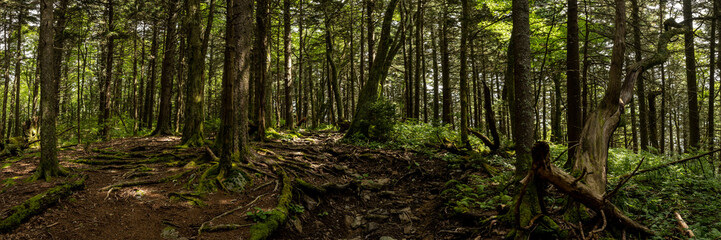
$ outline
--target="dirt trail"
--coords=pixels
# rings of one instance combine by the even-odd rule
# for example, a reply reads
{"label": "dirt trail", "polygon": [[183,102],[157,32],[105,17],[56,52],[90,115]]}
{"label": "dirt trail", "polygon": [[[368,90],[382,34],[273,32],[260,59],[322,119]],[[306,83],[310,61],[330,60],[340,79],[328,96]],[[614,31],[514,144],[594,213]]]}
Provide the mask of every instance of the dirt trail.
{"label": "dirt trail", "polygon": [[[353,183],[348,187],[321,194],[305,193],[299,187],[294,190],[293,209],[295,213],[289,220],[272,238],[277,239],[459,239],[474,238],[471,229],[460,227],[457,221],[445,218],[443,201],[439,196],[445,182],[458,173],[448,172],[445,162],[408,151],[376,150],[338,143],[339,133],[311,133],[294,140],[252,144],[257,156],[255,170],[253,183],[240,194],[221,192],[201,195],[202,205],[170,197],[192,192],[192,180],[199,177],[200,172],[192,171],[173,181],[108,190],[104,187],[123,182],[159,179],[189,171],[185,164],[206,153],[204,148],[178,149],[179,138],[175,137],[117,139],[109,142],[77,146],[60,152],[61,164],[88,176],[85,189],[75,193],[43,213],[30,219],[14,231],[0,236],[1,239],[246,239],[253,221],[247,214],[257,209],[270,210],[276,205],[279,192],[277,177],[273,175],[267,163],[279,163],[294,179],[301,179],[315,185]],[[0,213],[65,179],[56,179],[50,183],[40,182],[26,183],[23,179],[30,175],[38,160],[38,153],[27,153],[20,158],[2,160],[0,180],[17,177],[14,185],[0,185]],[[237,230],[198,234],[198,228],[205,222],[235,207],[240,210],[211,222],[213,225],[234,223],[242,226]],[[101,165],[78,163],[78,160],[111,163]]]}

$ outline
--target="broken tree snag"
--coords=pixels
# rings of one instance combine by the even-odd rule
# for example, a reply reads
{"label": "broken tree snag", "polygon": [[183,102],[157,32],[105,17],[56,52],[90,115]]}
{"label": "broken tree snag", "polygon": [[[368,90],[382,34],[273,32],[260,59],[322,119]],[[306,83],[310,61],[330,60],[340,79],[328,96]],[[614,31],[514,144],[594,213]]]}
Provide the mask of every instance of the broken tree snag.
{"label": "broken tree snag", "polygon": [[681,216],[677,211],[674,211],[674,214],[680,229],[684,234],[690,238],[695,238],[695,235]]}
{"label": "broken tree snag", "polygon": [[645,226],[629,218],[619,209],[616,206],[594,191],[583,182],[576,181],[576,178],[557,167],[550,162],[550,148],[547,142],[537,142],[532,149],[533,163],[533,170],[536,176],[554,185],[560,191],[570,196],[577,201],[596,211],[603,211],[605,216],[608,218],[608,223],[626,227],[627,229],[648,235],[654,235],[655,233]]}
{"label": "broken tree snag", "polygon": [[[634,92],[634,88],[642,73],[666,61],[670,54],[667,46],[673,37],[689,31],[686,27],[680,28],[671,18],[665,22],[667,26],[673,27],[668,29],[659,36],[656,52],[652,56],[627,67],[627,73],[623,82],[619,72],[613,71],[621,71],[622,61],[615,65],[616,60],[612,60],[611,72],[615,72],[609,80],[608,88],[603,99],[596,110],[587,117],[583,128],[579,145],[575,150],[575,158],[570,158],[567,167],[573,167],[577,172],[585,168],[590,173],[583,181],[599,196],[605,192],[607,179],[606,172],[606,165],[608,157],[608,148],[614,132],[618,126],[625,105],[631,102]],[[617,38],[622,40],[625,35],[621,34]],[[617,50],[614,45],[614,55]],[[624,57],[619,55],[620,59]],[[619,46],[623,45],[622,41]]]}
{"label": "broken tree snag", "polygon": [[278,229],[286,222],[289,213],[288,208],[292,198],[292,189],[293,187],[290,178],[282,168],[278,167],[273,167],[276,169],[277,175],[281,177],[282,187],[281,192],[278,198],[278,203],[276,207],[267,213],[267,218],[261,222],[254,225],[250,228],[250,240],[264,240],[270,237],[274,231]]}
{"label": "broken tree snag", "polygon": [[87,175],[83,175],[79,179],[56,186],[27,200],[21,204],[11,208],[3,213],[0,213],[0,233],[8,233],[33,216],[39,214],[56,203],[61,199],[70,195],[73,191],[81,189],[84,187],[84,182],[87,178]]}

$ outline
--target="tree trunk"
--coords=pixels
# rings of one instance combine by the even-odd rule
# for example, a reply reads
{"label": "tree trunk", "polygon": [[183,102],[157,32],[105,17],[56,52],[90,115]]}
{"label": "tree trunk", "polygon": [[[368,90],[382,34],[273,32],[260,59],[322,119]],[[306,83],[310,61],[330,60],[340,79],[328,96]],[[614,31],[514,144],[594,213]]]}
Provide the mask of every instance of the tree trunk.
{"label": "tree trunk", "polygon": [[105,72],[103,77],[102,88],[100,98],[100,107],[99,124],[100,132],[99,134],[102,140],[107,141],[110,137],[110,123],[109,123],[112,93],[111,91],[112,73],[113,62],[114,42],[114,7],[113,0],[108,0],[106,7],[106,16],[108,20],[107,47],[105,61]]}
{"label": "tree trunk", "polygon": [[648,112],[649,116],[648,121],[649,134],[649,138],[651,145],[654,149],[659,149],[659,142],[657,136],[657,124],[656,97],[662,93],[659,91],[653,91],[648,94]]}
{"label": "tree trunk", "polygon": [[333,97],[336,104],[335,109],[337,112],[337,122],[341,122],[344,118],[343,111],[343,101],[340,94],[340,87],[338,77],[338,72],[334,61],[332,56],[334,51],[334,47],[333,40],[331,34],[331,29],[330,16],[326,16],[326,18],[324,22],[325,26],[325,36],[326,50],[325,54],[327,63],[328,61],[329,71],[329,86],[333,91],[328,93],[333,95]]}
{"label": "tree trunk", "polygon": [[254,69],[255,79],[254,83],[255,89],[255,123],[258,127],[258,140],[265,141],[266,121],[266,98],[267,66],[268,62],[267,58],[268,52],[268,29],[270,25],[269,20],[268,0],[257,0],[255,22],[256,20],[254,51],[255,51],[254,62]]}
{"label": "tree trunk", "polygon": [[460,128],[461,130],[461,144],[465,147],[470,149],[470,143],[468,137],[468,130],[469,124],[468,109],[469,111],[468,100],[469,96],[468,89],[467,58],[466,54],[467,50],[467,46],[470,11],[468,4],[468,0],[461,0],[462,9],[461,22],[461,32],[460,55],[460,88],[461,118]]}
{"label": "tree trunk", "polygon": [[[512,17],[513,25],[511,39],[512,43],[513,67],[514,65],[513,74],[515,103],[513,123],[513,139],[516,145],[515,179],[520,179],[531,170],[531,148],[534,142],[533,136],[534,118],[532,87],[532,81],[530,77],[531,62],[529,10],[529,2],[526,0],[513,0],[512,5],[513,16]],[[538,193],[539,187],[535,181],[529,183],[524,192],[522,189],[515,197],[515,201],[518,207],[514,211],[516,218],[517,227],[526,226],[530,225],[531,219],[537,214],[541,212],[540,201]],[[514,239],[526,239],[530,236],[530,232],[518,229]]]}
{"label": "tree trunk", "polygon": [[[648,125],[647,114],[648,114],[645,96],[646,96],[645,90],[645,86],[644,82],[641,77],[636,85],[637,91],[636,95],[638,100],[637,104],[639,108],[639,123],[640,145],[641,149],[647,151],[649,143],[648,134]],[[633,24],[633,39],[635,47],[635,51],[634,55],[636,63],[642,61],[642,55],[641,34],[639,24]],[[632,10],[632,21],[635,23],[640,23],[639,12],[638,0],[631,0]]]}
{"label": "tree trunk", "polygon": [[[22,45],[23,35],[22,28],[26,12],[25,11],[24,7],[21,6],[18,11],[17,41],[16,50],[17,59],[15,67],[15,84],[14,88],[15,92],[14,97],[14,119],[13,123],[14,127],[14,132],[13,136],[18,137],[22,136],[22,130],[20,126],[20,84],[21,68],[22,62],[24,55],[22,49]],[[10,132],[8,130],[8,135]]]}
{"label": "tree trunk", "polygon": [[225,60],[222,85],[221,125],[218,135],[217,145],[221,148],[219,165],[222,173],[228,172],[232,167],[232,161],[239,160],[247,162],[250,155],[247,136],[248,120],[248,86],[250,74],[250,49],[252,37],[252,25],[243,23],[252,22],[253,0],[227,0],[226,31],[226,39]]}
{"label": "tree trunk", "polygon": [[433,123],[438,125],[439,121],[439,114],[440,110],[439,101],[439,87],[438,70],[437,53],[436,48],[437,50],[436,37],[435,35],[436,31],[432,30],[431,32],[432,48],[433,75]]}
{"label": "tree trunk", "polygon": [[146,128],[151,129],[152,127],[153,106],[155,101],[156,77],[156,61],[158,54],[158,29],[157,24],[153,24],[153,35],[152,39],[151,48],[150,65],[148,69],[149,73],[148,74],[149,77],[146,84],[144,110],[143,109],[144,114],[142,124]]}
{"label": "tree trunk", "polygon": [[292,52],[291,43],[291,22],[290,9],[291,5],[290,0],[284,0],[283,3],[284,7],[283,12],[284,34],[284,62],[285,66],[284,71],[285,102],[284,109],[285,127],[289,129],[294,127],[294,123],[293,116],[291,111],[292,101],[292,81],[293,83],[292,74],[292,61],[291,56]]}
{"label": "tree trunk", "polygon": [[189,54],[188,65],[188,76],[186,86],[186,103],[185,118],[181,143],[190,146],[200,146],[204,145],[203,129],[204,113],[203,107],[204,95],[204,83],[202,78],[204,61],[202,54],[202,49],[200,25],[201,25],[200,14],[200,0],[187,0],[185,4],[188,18],[186,27],[187,32]]}
{"label": "tree trunk", "polygon": [[415,20],[415,61],[414,84],[415,88],[414,105],[414,118],[420,119],[420,107],[421,91],[425,92],[425,89],[421,89],[421,65],[423,48],[422,45],[423,9],[422,0],[417,0],[417,8]]}
{"label": "tree trunk", "polygon": [[370,106],[381,98],[380,89],[382,88],[381,83],[387,75],[388,70],[395,56],[404,40],[402,35],[399,39],[392,40],[390,34],[391,24],[398,0],[390,0],[384,14],[381,33],[376,57],[371,66],[368,76],[368,80],[361,91],[359,97],[356,112],[353,116],[353,120],[349,129],[345,136],[347,138],[353,137],[354,135],[359,134],[368,137],[368,128],[366,125],[369,120],[376,116],[369,116]]}
{"label": "tree trunk", "polygon": [[574,146],[578,144],[583,124],[583,112],[581,102],[581,89],[579,59],[578,17],[578,5],[577,0],[568,0],[567,44],[567,59],[566,63],[567,83],[567,100],[568,104],[567,115],[568,153],[568,159],[574,159]]}
{"label": "tree trunk", "polygon": [[[0,128],[0,141],[4,140],[6,135],[5,133],[10,131],[9,126],[7,120],[7,112],[8,94],[10,86],[9,84],[10,80],[9,74],[10,68],[10,54],[9,47],[11,43],[10,40],[10,22],[6,23],[5,36],[5,44],[4,42],[5,49],[4,70],[5,70],[3,75],[4,79],[3,103],[2,110],[2,118]],[[10,15],[6,12],[5,16]]]}
{"label": "tree trunk", "polygon": [[616,26],[611,67],[608,86],[606,94],[595,112],[591,113],[584,126],[580,145],[577,150],[574,171],[585,171],[593,174],[586,176],[585,180],[588,186],[597,194],[604,194],[606,187],[606,165],[608,154],[608,146],[614,131],[618,125],[624,105],[632,100],[634,85],[644,71],[662,63],[668,58],[669,52],[666,47],[673,36],[686,32],[690,28],[676,28],[680,26],[671,20],[667,20],[667,26],[673,25],[673,29],[665,32],[660,36],[656,51],[653,56],[629,66],[625,80],[621,82],[622,68],[624,59],[625,41],[625,4],[623,0],[616,0],[616,15],[615,20]]}
{"label": "tree trunk", "polygon": [[50,181],[51,176],[56,176],[62,174],[58,161],[57,153],[56,121],[58,109],[58,98],[57,94],[58,82],[54,69],[55,65],[54,62],[54,49],[53,10],[54,0],[40,0],[40,16],[39,39],[38,51],[40,63],[39,62],[42,86],[41,107],[41,127],[40,136],[41,146],[40,163],[36,171],[35,176]]}
{"label": "tree trunk", "polygon": [[174,68],[177,63],[176,58],[176,27],[175,27],[178,15],[176,10],[177,0],[168,0],[167,5],[168,16],[166,24],[166,32],[164,48],[164,55],[161,72],[161,90],[158,120],[156,128],[151,135],[157,135],[161,136],[172,135],[172,131],[170,126],[171,118],[171,102],[173,83]]}
{"label": "tree trunk", "polygon": [[715,98],[715,70],[717,67],[715,62],[716,46],[716,28],[718,17],[718,11],[717,0],[713,0],[713,18],[711,21],[710,44],[709,65],[709,105],[707,119],[708,126],[707,131],[707,146],[709,149],[714,147],[715,142],[715,112],[714,106]]}
{"label": "tree trunk", "polygon": [[448,42],[449,40],[447,36],[449,29],[448,25],[449,25],[448,9],[447,3],[444,2],[443,9],[442,27],[441,40],[441,57],[442,85],[443,89],[442,92],[443,96],[442,101],[442,118],[443,124],[453,124],[452,106],[451,89],[452,91],[450,80],[450,70],[449,51]]}
{"label": "tree trunk", "polygon": [[[685,54],[687,89],[689,131],[688,129],[689,137],[688,142],[690,148],[698,148],[700,139],[699,120],[698,98],[697,94],[696,67],[694,40],[694,32],[686,32],[684,37],[685,47]],[[692,19],[691,0],[683,0],[683,9],[682,9],[684,20],[684,24],[688,29],[693,29]]]}

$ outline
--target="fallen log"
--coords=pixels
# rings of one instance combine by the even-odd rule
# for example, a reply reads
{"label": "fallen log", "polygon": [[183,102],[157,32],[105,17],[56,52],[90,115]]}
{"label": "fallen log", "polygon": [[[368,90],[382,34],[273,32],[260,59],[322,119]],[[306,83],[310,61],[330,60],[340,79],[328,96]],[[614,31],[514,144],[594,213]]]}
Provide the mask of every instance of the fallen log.
{"label": "fallen log", "polygon": [[84,183],[87,178],[87,175],[83,175],[79,179],[56,186],[42,193],[35,195],[21,204],[11,208],[0,215],[0,233],[8,233],[33,216],[41,213],[56,203],[61,199],[71,195],[73,191],[81,189],[84,187]]}
{"label": "fallen log", "polygon": [[554,185],[560,191],[570,196],[577,201],[594,210],[599,211],[603,211],[608,219],[608,223],[626,227],[627,229],[648,235],[655,235],[655,233],[647,227],[631,219],[626,215],[612,203],[599,194],[596,193],[590,188],[582,182],[577,182],[576,178],[557,167],[550,162],[550,148],[547,142],[537,142],[532,149],[533,161],[533,170],[536,176]]}

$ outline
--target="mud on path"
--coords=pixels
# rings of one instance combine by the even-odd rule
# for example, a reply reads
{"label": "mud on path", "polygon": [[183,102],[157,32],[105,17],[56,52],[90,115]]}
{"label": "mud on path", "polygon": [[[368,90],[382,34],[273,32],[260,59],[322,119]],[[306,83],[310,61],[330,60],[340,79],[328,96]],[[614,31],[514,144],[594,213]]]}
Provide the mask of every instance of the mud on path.
{"label": "mud on path", "polygon": [[[61,166],[70,168],[73,172],[88,175],[84,189],[76,192],[40,214],[31,218],[12,232],[0,235],[0,239],[248,239],[250,227],[254,222],[248,213],[257,212],[256,218],[277,205],[281,185],[269,165],[278,163],[293,179],[300,179],[316,186],[345,186],[340,188],[330,188],[326,193],[313,193],[296,186],[293,191],[292,217],[270,238],[282,239],[463,239],[476,237],[473,230],[446,216],[444,202],[439,196],[445,182],[458,173],[449,171],[444,161],[409,151],[368,149],[339,143],[340,133],[308,133],[300,139],[262,143],[252,143],[256,158],[253,170],[245,169],[253,178],[253,182],[240,193],[219,192],[197,195],[193,194],[193,181],[201,173],[188,168],[187,163],[208,154],[205,148],[178,148],[179,137],[135,138],[118,139],[108,142],[76,146],[60,151]],[[23,180],[31,175],[38,161],[38,153],[26,152],[23,156],[1,160],[0,179],[0,213],[68,179],[57,178],[50,182],[38,181],[29,183]],[[239,224],[238,230],[197,233],[203,223],[212,225]],[[173,180],[131,187],[106,188],[111,185],[126,182],[166,179],[170,176],[181,176]],[[212,221],[208,221],[232,209],[238,210]]]}

